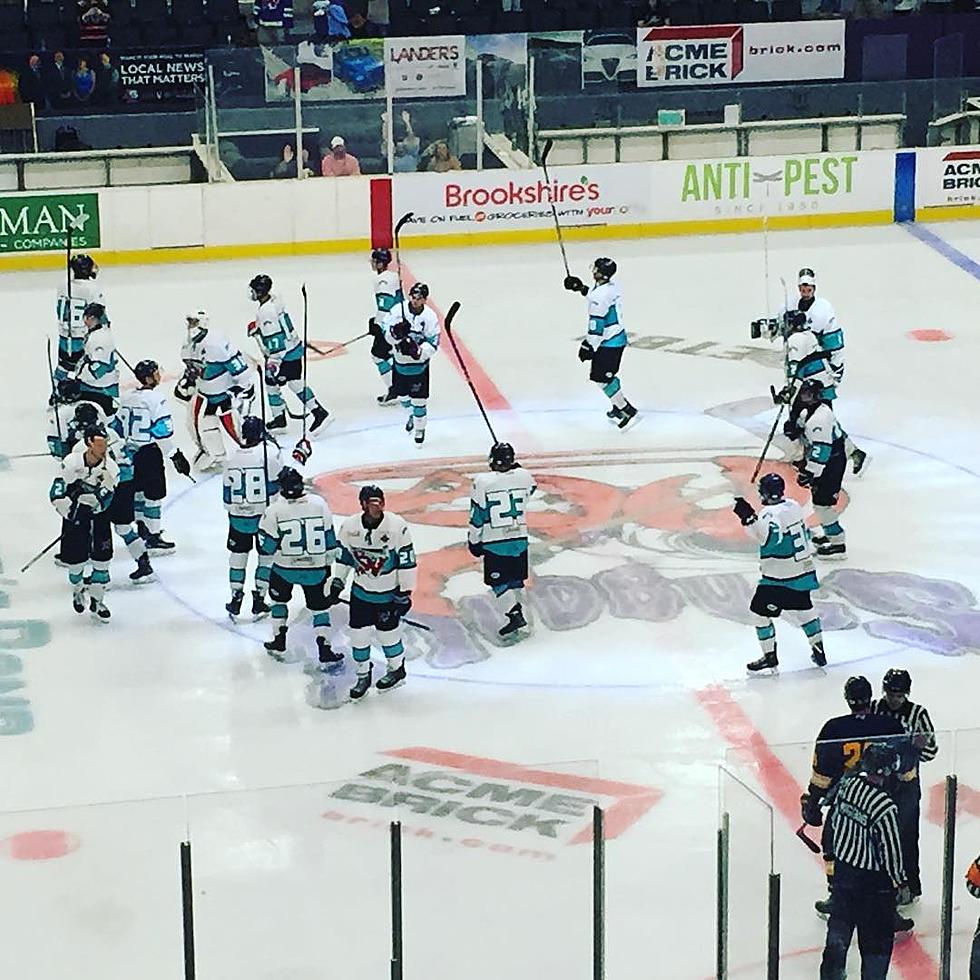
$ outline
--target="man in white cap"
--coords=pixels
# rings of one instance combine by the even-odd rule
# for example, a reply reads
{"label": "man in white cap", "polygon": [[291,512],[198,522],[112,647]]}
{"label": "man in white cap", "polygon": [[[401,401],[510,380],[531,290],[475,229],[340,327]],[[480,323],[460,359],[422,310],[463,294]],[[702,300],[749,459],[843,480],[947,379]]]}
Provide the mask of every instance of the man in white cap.
{"label": "man in white cap", "polygon": [[322,158],[321,172],[323,176],[361,176],[358,159],[348,152],[347,153],[344,138],[338,135],[332,138],[330,142],[330,153]]}

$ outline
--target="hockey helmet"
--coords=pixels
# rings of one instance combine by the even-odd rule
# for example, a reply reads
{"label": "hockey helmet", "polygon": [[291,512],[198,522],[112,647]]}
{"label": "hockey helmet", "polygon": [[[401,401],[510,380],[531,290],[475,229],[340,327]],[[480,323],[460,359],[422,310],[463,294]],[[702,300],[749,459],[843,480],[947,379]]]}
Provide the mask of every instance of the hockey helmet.
{"label": "hockey helmet", "polygon": [[861,769],[870,774],[880,776],[887,776],[898,771],[900,762],[897,750],[892,746],[884,742],[875,742],[866,746],[861,757]]}
{"label": "hockey helmet", "polygon": [[159,366],[157,362],[151,359],[145,359],[138,362],[134,369],[134,373],[137,379],[141,384],[145,384],[159,370]]}
{"label": "hockey helmet", "polygon": [[92,258],[86,254],[79,254],[72,257],[70,265],[74,278],[82,280],[96,277],[98,267]]}
{"label": "hockey helmet", "polygon": [[358,497],[362,508],[365,508],[369,501],[374,500],[379,500],[383,506],[386,498],[383,491],[378,485],[365,485],[360,489]]}
{"label": "hockey helmet", "polygon": [[862,675],[849,677],[844,686],[844,697],[851,709],[869,706],[873,696],[870,682]]}
{"label": "hockey helmet", "polygon": [[798,285],[808,285],[816,287],[816,279],[814,269],[807,267],[799,269],[798,278]]}
{"label": "hockey helmet", "polygon": [[297,499],[305,493],[302,475],[296,470],[290,467],[284,467],[279,473],[277,479],[279,486],[281,496],[286,499]]}
{"label": "hockey helmet", "polygon": [[95,438],[100,438],[107,439],[107,430],[102,424],[96,423],[85,428],[83,432],[83,442],[87,445]]}
{"label": "hockey helmet", "polygon": [[265,426],[261,418],[251,415],[242,418],[241,427],[241,435],[243,443],[247,447],[257,446],[263,442],[265,435]]}
{"label": "hockey helmet", "polygon": [[83,311],[83,319],[94,318],[100,325],[106,322],[106,312],[104,304],[92,302],[86,305]]}
{"label": "hockey helmet", "polygon": [[261,296],[265,296],[271,293],[273,282],[270,276],[263,274],[259,274],[250,279],[249,286],[253,300],[257,299]]}
{"label": "hockey helmet", "polygon": [[803,404],[817,404],[823,399],[824,391],[824,384],[818,379],[814,378],[810,378],[802,382],[800,387],[798,396]]}
{"label": "hockey helmet", "polygon": [[593,274],[600,277],[606,281],[608,281],[616,274],[617,268],[615,261],[607,257],[599,257],[594,260],[593,267]]}
{"label": "hockey helmet", "polygon": [[764,475],[760,480],[758,484],[758,490],[761,501],[766,505],[778,503],[784,499],[785,491],[785,481],[779,474],[772,472]]}
{"label": "hockey helmet", "polygon": [[95,404],[88,402],[82,402],[75,407],[73,418],[78,427],[86,430],[91,427],[99,424],[99,410]]}
{"label": "hockey helmet", "polygon": [[491,469],[500,472],[505,472],[511,470],[517,466],[514,449],[509,443],[497,442],[491,447],[488,460]]}
{"label": "hockey helmet", "polygon": [[75,379],[64,378],[57,382],[57,400],[63,403],[74,402],[80,397],[80,383]]}
{"label": "hockey helmet", "polygon": [[371,251],[371,260],[385,266],[389,265],[392,260],[392,256],[391,251],[387,248],[377,248]]}
{"label": "hockey helmet", "polygon": [[429,295],[429,288],[425,283],[417,282],[409,289],[409,297],[413,299],[420,299],[424,301]]}
{"label": "hockey helmet", "polygon": [[911,678],[909,672],[903,669],[891,668],[884,675],[882,686],[883,690],[887,693],[898,693],[908,695],[911,689]]}

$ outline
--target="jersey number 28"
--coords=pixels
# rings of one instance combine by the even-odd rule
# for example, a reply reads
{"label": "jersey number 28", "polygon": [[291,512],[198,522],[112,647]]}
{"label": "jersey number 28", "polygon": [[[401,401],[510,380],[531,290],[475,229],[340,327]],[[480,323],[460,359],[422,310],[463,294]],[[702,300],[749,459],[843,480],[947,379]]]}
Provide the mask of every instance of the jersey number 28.
{"label": "jersey number 28", "polygon": [[263,470],[259,468],[234,468],[227,471],[224,478],[225,484],[229,491],[230,503],[235,504],[251,504],[264,503],[266,499],[266,490]]}

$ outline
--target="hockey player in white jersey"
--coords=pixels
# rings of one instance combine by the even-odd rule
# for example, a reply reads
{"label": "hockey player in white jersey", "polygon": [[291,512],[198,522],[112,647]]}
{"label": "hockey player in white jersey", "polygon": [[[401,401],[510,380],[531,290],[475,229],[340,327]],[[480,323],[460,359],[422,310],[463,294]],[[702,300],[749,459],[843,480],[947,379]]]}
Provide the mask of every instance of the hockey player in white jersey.
{"label": "hockey player in white jersey", "polygon": [[170,459],[179,474],[190,477],[190,464],[175,443],[172,415],[168,400],[160,388],[161,376],[159,366],[154,360],[143,359],[133,369],[140,387],[123,395],[120,404],[119,416],[128,452],[133,463],[135,499],[135,511],[144,526],[146,544],[152,554],[167,554],[174,550],[174,544],[163,537],[161,524],[162,505],[167,492],[164,456]]}
{"label": "hockey player in white jersey", "polygon": [[249,284],[251,298],[257,305],[255,319],[248,324],[247,333],[258,342],[265,362],[265,377],[268,400],[273,417],[266,425],[269,430],[286,428],[288,423],[281,388],[287,385],[299,399],[305,414],[309,416],[308,430],[311,435],[317,435],[332,419],[303,378],[303,367],[305,356],[303,341],[298,335],[280,297],[272,293],[273,282],[269,276],[261,274],[254,277]]}
{"label": "hockey player in white jersey", "polygon": [[284,659],[286,648],[288,605],[295,584],[303,589],[307,609],[312,613],[319,668],[328,669],[343,662],[343,655],[332,651],[329,639],[330,625],[329,600],[325,592],[331,564],[338,550],[331,512],[324,498],[306,492],[302,475],[290,466],[278,472],[279,499],[270,503],[259,522],[259,551],[272,559],[268,592],[272,603],[273,638],[263,645],[270,655],[279,660]]}
{"label": "hockey player in white jersey", "polygon": [[375,273],[374,294],[375,311],[368,321],[368,331],[372,337],[371,356],[386,387],[386,393],[377,397],[378,404],[382,406],[390,406],[398,403],[398,397],[393,390],[392,381],[392,347],[384,337],[383,323],[394,307],[404,305],[404,299],[398,274],[389,267],[392,261],[391,251],[386,248],[373,249],[371,256],[371,266]]}
{"label": "hockey player in white jersey", "polygon": [[401,621],[411,608],[416,578],[416,557],[410,531],[404,518],[386,511],[384,493],[378,486],[369,485],[361,488],[359,495],[361,513],[353,515],[343,522],[338,537],[341,551],[328,599],[331,605],[339,601],[350,570],[354,572],[350,595],[349,623],[353,656],[357,671],[356,683],[349,693],[352,700],[359,700],[369,691],[372,682],[371,647],[371,628],[375,629],[386,663],[386,673],[377,682],[376,687],[382,691],[390,690],[406,680]]}
{"label": "hockey player in white jersey", "polygon": [[821,668],[826,665],[820,620],[813,608],[811,593],[819,587],[811,554],[809,534],[802,509],[795,501],[785,498],[785,482],[777,473],[768,473],[759,480],[758,490],[763,507],[759,513],[742,497],[737,497],[733,509],[748,533],[760,546],[760,579],[749,608],[756,620],[756,635],[762,651],[762,657],[745,665],[749,671],[774,670],[778,665],[776,634],[773,619],[785,611],[788,620],[800,626],[809,641],[812,662]]}
{"label": "hockey player in white jersey", "polygon": [[58,356],[55,378],[60,381],[75,371],[82,356],[88,331],[83,319],[84,309],[92,303],[105,304],[105,300],[101,289],[96,281],[100,269],[91,257],[85,254],[79,254],[72,257],[70,264],[70,278],[59,292],[57,300],[58,338]]}
{"label": "hockey player in white jersey", "polygon": [[624,396],[618,375],[623,354],[627,345],[627,335],[622,316],[622,299],[619,287],[613,278],[617,270],[616,263],[608,257],[595,258],[592,271],[595,285],[588,287],[577,277],[568,275],[563,284],[565,289],[578,292],[587,297],[589,324],[587,333],[578,351],[580,362],[591,362],[589,379],[599,386],[612,405],[606,416],[621,429],[627,429],[638,417],[637,410]]}
{"label": "hockey player in white jersey", "polygon": [[211,329],[208,314],[201,309],[186,315],[187,333],[181,354],[185,364],[185,372],[175,388],[175,397],[190,404],[190,429],[198,449],[195,465],[202,471],[222,466],[226,456],[225,436],[236,446],[239,442],[233,407],[233,396],[254,389],[253,374],[240,351],[224,337]]}
{"label": "hockey player in white jersey", "polygon": [[427,420],[427,403],[430,391],[430,360],[439,348],[440,328],[436,313],[425,304],[430,292],[425,283],[416,283],[410,288],[408,302],[394,307],[384,320],[384,338],[392,349],[392,391],[401,401],[402,407],[410,409],[405,428],[407,432],[414,432],[415,445],[420,446],[424,443]]}
{"label": "hockey player in white jersey", "polygon": [[103,600],[109,581],[109,571],[112,554],[112,536],[108,512],[118,480],[118,468],[109,451],[105,431],[97,426],[85,430],[82,441],[63,461],[61,471],[52,484],[49,495],[52,503],[64,521],[61,542],[61,556],[68,569],[68,578],[72,588],[72,602],[75,613],[84,613],[87,592],[90,614],[97,622],[108,622],[110,613]]}
{"label": "hockey player in white jersey", "polygon": [[228,518],[227,549],[229,553],[229,578],[231,597],[225,608],[233,620],[241,613],[249,554],[255,544],[258,566],[254,572],[251,613],[254,619],[260,618],[270,611],[265,599],[268,593],[272,558],[258,547],[259,524],[262,516],[280,490],[275,478],[285,466],[278,445],[271,443],[261,418],[248,416],[242,420],[241,429],[242,444],[226,461],[223,473],[223,499]]}
{"label": "hockey player in white jersey", "polygon": [[800,444],[803,458],[797,462],[799,485],[810,489],[815,516],[822,526],[822,533],[813,537],[819,558],[840,559],[846,557],[845,534],[833,509],[838,501],[847,458],[845,451],[843,434],[829,403],[823,400],[823,386],[818,380],[808,379],[801,386],[783,431],[787,438]]}
{"label": "hockey player in white jersey", "polygon": [[83,312],[83,322],[86,332],[82,356],[78,362],[75,374],[68,379],[77,381],[82,398],[98,403],[108,417],[115,413],[119,396],[119,378],[118,363],[114,340],[104,305],[97,303],[90,303]]}
{"label": "hockey player in white jersey", "polygon": [[477,474],[473,481],[468,534],[468,548],[474,557],[482,557],[484,565],[484,583],[491,589],[506,623],[497,631],[501,637],[506,637],[527,626],[523,607],[528,569],[528,533],[526,517],[527,504],[536,487],[532,476],[517,463],[513,447],[507,443],[497,443],[490,449],[489,460],[490,472]]}

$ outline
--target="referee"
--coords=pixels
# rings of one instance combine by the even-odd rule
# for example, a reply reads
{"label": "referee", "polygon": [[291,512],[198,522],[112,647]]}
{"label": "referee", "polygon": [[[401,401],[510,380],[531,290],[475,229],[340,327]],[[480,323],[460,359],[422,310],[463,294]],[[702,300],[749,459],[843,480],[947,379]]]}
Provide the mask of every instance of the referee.
{"label": "referee", "polygon": [[905,883],[897,806],[884,789],[885,782],[899,769],[899,757],[895,749],[885,743],[875,742],[867,746],[862,757],[859,772],[842,780],[831,805],[829,816],[835,870],[833,895],[819,980],[845,980],[847,951],[856,928],[862,965],[861,980],[886,980],[893,946],[896,893]]}

